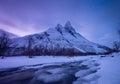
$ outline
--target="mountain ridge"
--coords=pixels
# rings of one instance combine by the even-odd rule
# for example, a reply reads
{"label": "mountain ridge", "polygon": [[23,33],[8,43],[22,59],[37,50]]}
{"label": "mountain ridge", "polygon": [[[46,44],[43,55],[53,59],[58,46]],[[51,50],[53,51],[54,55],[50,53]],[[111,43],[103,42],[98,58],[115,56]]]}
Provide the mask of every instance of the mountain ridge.
{"label": "mountain ridge", "polygon": [[0,36],[2,36],[2,34],[6,34],[9,38],[15,38],[19,37],[19,36],[7,31],[0,29]]}
{"label": "mountain ridge", "polygon": [[[68,22],[64,25],[66,26],[62,26],[61,24],[56,24],[58,25],[54,28],[50,28],[47,30],[41,33],[29,35],[22,37],[14,39],[11,40],[17,45],[16,48],[12,49],[12,52],[16,52],[11,54],[15,55],[19,55],[23,54],[27,55],[27,52],[26,54],[28,47],[29,47],[32,55],[76,55],[93,54],[101,54],[108,53],[109,49],[109,48],[100,45],[89,41],[81,35],[75,31],[75,30],[72,26],[70,22]],[[32,46],[29,46],[30,44]],[[24,52],[25,50],[26,52]]]}

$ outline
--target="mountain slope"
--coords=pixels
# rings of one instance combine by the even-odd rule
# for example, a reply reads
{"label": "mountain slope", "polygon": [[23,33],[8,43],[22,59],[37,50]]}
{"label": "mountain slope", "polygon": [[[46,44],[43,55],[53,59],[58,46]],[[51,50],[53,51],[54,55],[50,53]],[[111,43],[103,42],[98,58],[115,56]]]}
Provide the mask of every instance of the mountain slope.
{"label": "mountain slope", "polygon": [[1,29],[0,30],[0,36],[2,36],[2,34],[6,34],[9,38],[17,38],[18,36],[14,34]]}
{"label": "mountain slope", "polygon": [[11,51],[13,52],[12,54],[16,55],[20,54],[19,55],[23,54],[27,55],[29,53],[25,53],[29,51],[30,51],[32,55],[76,55],[93,54],[98,54],[107,53],[109,49],[110,48],[108,48],[104,46],[99,45],[89,41],[82,36],[78,33],[75,30],[71,25],[70,22],[67,22],[64,27],[62,25],[58,24],[55,28],[51,28],[46,31],[42,33],[30,35],[14,39],[11,41],[15,42],[17,48]]}

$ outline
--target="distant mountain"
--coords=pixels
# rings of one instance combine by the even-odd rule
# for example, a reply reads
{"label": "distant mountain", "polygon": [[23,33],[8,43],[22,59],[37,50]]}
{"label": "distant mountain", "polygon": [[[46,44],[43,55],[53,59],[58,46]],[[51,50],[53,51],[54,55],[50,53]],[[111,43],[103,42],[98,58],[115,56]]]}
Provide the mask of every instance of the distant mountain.
{"label": "distant mountain", "polygon": [[2,36],[4,32],[4,34],[5,34],[10,38],[17,38],[18,36],[14,34],[1,29],[0,30],[0,36]]}
{"label": "distant mountain", "polygon": [[11,40],[16,44],[16,48],[12,49],[12,54],[15,55],[26,55],[29,53],[25,53],[29,50],[33,53],[30,54],[35,55],[79,55],[96,54],[101,54],[108,53],[110,49],[106,47],[89,41],[83,37],[83,36],[76,32],[74,28],[72,27],[70,22],[67,22],[64,27],[60,24],[58,24],[55,28],[51,28],[47,30],[44,32],[36,34],[30,35],[29,35],[22,37],[14,39]]}

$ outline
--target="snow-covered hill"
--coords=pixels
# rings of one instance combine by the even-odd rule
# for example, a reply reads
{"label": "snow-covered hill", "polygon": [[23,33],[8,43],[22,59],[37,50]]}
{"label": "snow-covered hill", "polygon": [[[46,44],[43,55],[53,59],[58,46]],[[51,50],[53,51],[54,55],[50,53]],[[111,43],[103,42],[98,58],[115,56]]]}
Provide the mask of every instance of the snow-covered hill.
{"label": "snow-covered hill", "polygon": [[18,36],[14,34],[1,29],[0,30],[0,35],[1,37],[4,33],[5,34],[10,38],[17,38]]}
{"label": "snow-covered hill", "polygon": [[109,49],[110,48],[108,48],[104,46],[99,45],[89,41],[82,36],[78,33],[77,33],[73,27],[72,27],[70,22],[68,22],[64,25],[66,26],[61,26],[63,25],[59,24],[54,28],[50,28],[44,32],[36,34],[24,36],[24,37],[17,38],[12,40],[17,46],[16,46],[17,48],[12,51],[14,54],[18,55],[19,52],[20,56],[22,54],[27,54],[24,52],[22,51],[27,51],[29,47],[29,49],[30,49],[32,53],[30,54],[35,55],[76,55],[93,54],[98,54],[107,53]]}

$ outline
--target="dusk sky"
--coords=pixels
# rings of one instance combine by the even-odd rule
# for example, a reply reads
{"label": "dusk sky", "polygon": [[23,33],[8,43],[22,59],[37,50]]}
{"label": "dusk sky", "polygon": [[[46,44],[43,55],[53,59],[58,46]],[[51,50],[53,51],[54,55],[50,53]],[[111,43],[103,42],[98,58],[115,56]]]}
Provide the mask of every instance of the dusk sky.
{"label": "dusk sky", "polygon": [[99,43],[106,39],[109,41],[113,40],[117,38],[116,31],[116,29],[120,23],[120,0],[0,0],[0,29],[2,29],[16,34],[22,36],[26,35],[31,34],[42,32],[49,28],[54,27],[59,23],[63,25],[64,25],[66,21],[70,20],[73,26],[77,31],[88,39],[95,42]]}

